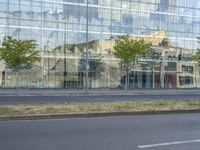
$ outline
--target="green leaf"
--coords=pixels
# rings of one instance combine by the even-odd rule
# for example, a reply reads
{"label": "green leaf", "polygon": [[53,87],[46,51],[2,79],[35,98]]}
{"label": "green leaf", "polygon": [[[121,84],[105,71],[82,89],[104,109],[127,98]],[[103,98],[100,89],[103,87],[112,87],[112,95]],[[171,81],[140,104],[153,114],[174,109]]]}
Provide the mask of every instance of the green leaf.
{"label": "green leaf", "polygon": [[0,60],[2,60],[11,68],[19,68],[22,66],[33,64],[40,60],[39,51],[36,50],[37,46],[37,45],[36,41],[32,40],[19,40],[15,39],[10,36],[8,36],[8,38],[2,43],[2,47],[0,47]]}
{"label": "green leaf", "polygon": [[147,42],[143,40],[137,40],[129,39],[131,38],[127,35],[123,35],[125,36],[120,36],[115,40],[114,53],[115,56],[120,59],[122,64],[126,64],[133,63],[139,59],[139,58],[147,56],[150,52],[149,49],[152,45],[152,43],[151,42]]}

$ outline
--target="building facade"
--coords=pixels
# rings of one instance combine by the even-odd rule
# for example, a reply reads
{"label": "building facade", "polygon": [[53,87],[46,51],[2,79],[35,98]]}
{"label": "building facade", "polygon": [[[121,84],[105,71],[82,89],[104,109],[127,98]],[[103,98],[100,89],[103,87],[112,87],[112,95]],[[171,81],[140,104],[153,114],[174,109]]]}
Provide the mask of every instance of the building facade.
{"label": "building facade", "polygon": [[[86,51],[88,44],[89,66],[89,75],[88,73],[89,88],[118,88],[123,89],[125,85],[125,71],[124,66],[120,65],[120,60],[114,57],[113,53],[113,49],[115,37],[128,34],[131,38],[148,40],[153,43],[152,50],[160,55],[158,58],[141,58],[136,66],[131,66],[130,70],[130,74],[129,88],[192,88],[200,86],[199,79],[199,68],[197,62],[193,62],[190,58],[198,47],[197,37],[200,35],[200,0],[0,0],[0,44],[10,35],[17,39],[33,39],[37,41],[41,56],[41,62],[33,65],[31,69],[24,69],[20,71],[20,78],[19,86],[25,88],[56,88],[79,89],[84,89],[86,85],[86,77],[85,73],[86,67]],[[0,87],[5,87],[12,88],[16,86],[15,77],[15,73],[8,68],[4,62],[0,62]]]}

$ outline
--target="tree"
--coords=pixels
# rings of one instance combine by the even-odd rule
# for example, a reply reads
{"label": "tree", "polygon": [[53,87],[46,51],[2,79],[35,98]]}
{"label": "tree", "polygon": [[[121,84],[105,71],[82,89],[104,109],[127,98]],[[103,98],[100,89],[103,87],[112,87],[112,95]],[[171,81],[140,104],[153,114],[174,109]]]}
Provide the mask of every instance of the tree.
{"label": "tree", "polygon": [[[200,49],[198,48],[196,53],[195,56],[192,57],[193,60],[198,62],[198,66],[200,69]],[[200,37],[196,38],[198,39],[198,43],[200,44]],[[196,78],[197,78],[197,77],[196,76]]]}
{"label": "tree", "polygon": [[147,42],[142,39],[143,40],[136,40],[132,39],[127,35],[123,35],[125,36],[120,36],[115,40],[114,53],[115,56],[120,59],[122,64],[125,65],[126,69],[126,78],[125,89],[127,89],[129,81],[129,68],[131,65],[132,64],[134,65],[140,57],[144,57],[148,55],[151,52],[147,50],[152,46],[151,42]]}
{"label": "tree", "polygon": [[25,69],[29,67],[33,64],[40,60],[39,53],[39,51],[36,51],[36,47],[37,47],[36,41],[32,40],[19,40],[15,39],[10,36],[8,36],[8,38],[2,43],[2,47],[0,47],[0,60],[3,60],[7,66],[9,68],[16,72],[16,87],[18,88],[19,73],[20,69]]}
{"label": "tree", "polygon": [[148,66],[149,66],[152,72],[152,88],[155,88],[155,67],[158,66],[156,67],[160,66],[160,62],[155,61],[158,60],[160,60],[162,56],[161,57],[161,53],[154,51],[156,50],[152,48],[148,49],[150,50],[150,53],[148,57],[152,60],[148,62]]}
{"label": "tree", "polygon": [[[193,60],[198,62],[200,65],[200,49],[197,49],[197,51],[195,55],[194,57],[193,55]],[[200,37],[196,38],[198,39],[198,43],[200,43]]]}
{"label": "tree", "polygon": [[[196,52],[195,56],[192,57],[192,61],[193,60],[198,62],[198,67],[200,67],[200,49],[198,48]],[[198,41],[199,44],[200,42],[200,37],[197,37]],[[197,82],[197,78],[196,76],[195,83],[196,81]],[[196,83],[196,84],[197,84],[197,83]]]}
{"label": "tree", "polygon": [[[98,78],[101,72],[104,71],[105,67],[103,60],[103,56],[100,55],[102,54],[93,53],[91,49],[89,49],[88,60],[89,69],[88,70],[88,75],[91,79],[93,77],[94,79]],[[86,68],[86,52],[82,52],[81,58],[79,60],[79,72],[85,72]]]}
{"label": "tree", "polygon": [[193,60],[198,61],[196,62],[200,63],[200,49],[198,49],[194,57],[193,56]]}

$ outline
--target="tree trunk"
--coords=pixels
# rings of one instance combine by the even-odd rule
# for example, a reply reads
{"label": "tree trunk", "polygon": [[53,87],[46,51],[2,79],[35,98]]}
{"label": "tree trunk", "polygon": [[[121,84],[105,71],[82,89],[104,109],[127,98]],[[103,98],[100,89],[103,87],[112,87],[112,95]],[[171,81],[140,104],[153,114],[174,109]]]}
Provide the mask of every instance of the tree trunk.
{"label": "tree trunk", "polygon": [[127,76],[128,80],[127,81],[127,89],[131,88],[130,87],[130,83],[129,85],[130,81],[129,68],[128,69],[127,74],[128,72]]}
{"label": "tree trunk", "polygon": [[129,84],[129,69],[127,65],[126,71],[126,75],[125,86],[125,90],[128,90]]}
{"label": "tree trunk", "polygon": [[155,69],[153,67],[152,72],[152,87],[154,90],[155,86]]}
{"label": "tree trunk", "polygon": [[6,77],[5,79],[6,75],[6,71],[4,70],[2,73],[2,86],[5,87],[5,83]]}
{"label": "tree trunk", "polygon": [[16,87],[18,90],[19,86],[19,70],[17,70],[16,73]]}
{"label": "tree trunk", "polygon": [[137,82],[137,87],[139,90],[142,86],[142,82],[140,82],[140,75],[137,69],[136,68],[136,72]]}
{"label": "tree trunk", "polygon": [[164,75],[165,77],[164,71],[164,67],[163,60],[161,60],[160,65],[160,88],[164,88],[165,81],[164,80]]}

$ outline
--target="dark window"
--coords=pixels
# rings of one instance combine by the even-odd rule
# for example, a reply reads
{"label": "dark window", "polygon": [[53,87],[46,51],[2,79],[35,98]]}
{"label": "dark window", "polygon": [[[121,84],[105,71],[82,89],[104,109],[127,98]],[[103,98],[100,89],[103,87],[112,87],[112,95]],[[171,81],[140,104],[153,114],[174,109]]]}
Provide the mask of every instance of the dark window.
{"label": "dark window", "polygon": [[182,65],[182,71],[184,72],[193,73],[193,66],[188,66]]}
{"label": "dark window", "polygon": [[179,77],[180,86],[181,85],[186,85],[193,84],[193,77],[189,77],[188,76],[184,77]]}
{"label": "dark window", "polygon": [[168,66],[164,68],[166,69],[164,70],[175,71],[176,71],[176,62],[168,62]]}

